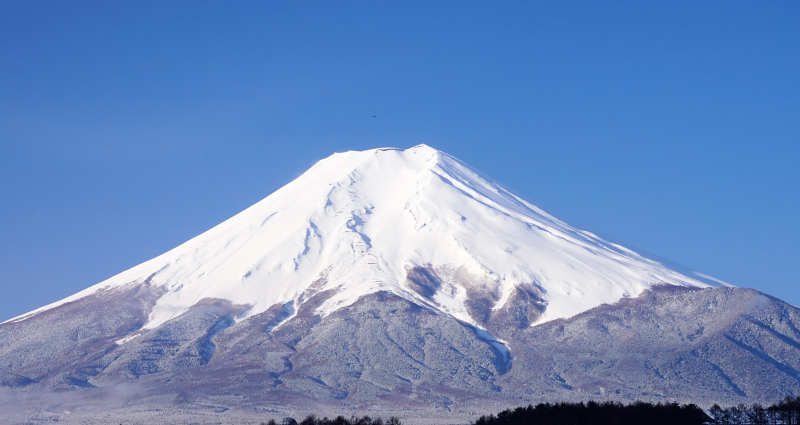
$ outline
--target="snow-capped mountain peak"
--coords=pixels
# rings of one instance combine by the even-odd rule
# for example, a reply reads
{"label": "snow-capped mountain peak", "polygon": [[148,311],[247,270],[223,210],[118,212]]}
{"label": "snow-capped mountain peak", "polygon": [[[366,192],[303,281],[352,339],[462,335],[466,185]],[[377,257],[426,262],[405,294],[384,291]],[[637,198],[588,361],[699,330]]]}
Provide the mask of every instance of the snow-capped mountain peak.
{"label": "snow-capped mountain peak", "polygon": [[[493,309],[503,308],[519,288],[534,290],[542,299],[543,311],[535,323],[571,316],[596,306],[639,294],[654,285],[706,286],[704,282],[679,273],[627,249],[567,225],[476,172],[452,156],[424,144],[407,149],[385,148],[337,153],[316,163],[300,177],[238,214],[177,247],[68,298],[11,320],[15,321],[104,289],[131,284],[150,284],[164,289],[164,295],[159,298],[144,328],[152,329],[182,314],[203,299],[215,298],[250,307],[241,319],[260,313],[277,304],[298,305],[314,293],[329,290],[332,295],[317,310],[324,316],[373,292],[388,291],[471,324],[479,324],[469,308],[470,297],[477,292],[485,294]],[[424,270],[432,284],[422,289],[411,277],[416,270]]]}

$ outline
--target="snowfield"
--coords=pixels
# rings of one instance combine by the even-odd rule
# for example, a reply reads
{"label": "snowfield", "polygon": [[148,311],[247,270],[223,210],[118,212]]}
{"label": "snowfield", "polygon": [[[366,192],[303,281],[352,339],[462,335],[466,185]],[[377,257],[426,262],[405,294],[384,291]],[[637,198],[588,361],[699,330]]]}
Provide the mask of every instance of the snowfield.
{"label": "snowfield", "polygon": [[[336,293],[317,308],[322,317],[353,303],[366,294],[386,291],[477,326],[467,307],[468,291],[479,289],[495,302],[493,309],[501,308],[518,288],[528,288],[539,293],[547,306],[534,324],[570,317],[605,303],[613,303],[625,297],[635,297],[655,285],[707,287],[709,278],[681,274],[623,247],[566,224],[486,178],[452,156],[423,144],[407,149],[386,148],[338,153],[322,160],[293,181],[247,209],[177,247],[72,296],[5,322],[22,321],[34,314],[101,291],[133,283],[150,285],[166,290],[155,305],[143,329],[153,329],[182,314],[204,299],[215,298],[250,307],[236,319],[243,320],[278,304],[285,305],[284,321],[290,319],[299,305],[318,292],[332,290]],[[409,272],[417,266],[435,271],[434,285],[427,294],[410,284]]]}

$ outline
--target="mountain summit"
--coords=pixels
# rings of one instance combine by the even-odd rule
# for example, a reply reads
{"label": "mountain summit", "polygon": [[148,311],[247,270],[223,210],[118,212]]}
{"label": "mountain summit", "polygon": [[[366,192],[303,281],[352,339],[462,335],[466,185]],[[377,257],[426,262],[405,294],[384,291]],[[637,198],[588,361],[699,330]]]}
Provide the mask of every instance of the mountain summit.
{"label": "mountain summit", "polygon": [[481,413],[542,401],[637,400],[710,404],[769,403],[800,393],[800,309],[753,290],[710,285],[564,223],[491,181],[450,155],[422,144],[405,150],[390,148],[337,153],[319,162],[295,180],[232,218],[167,252],[70,297],[0,324],[0,410],[9,422],[120,423],[258,423],[270,417],[343,414],[400,415],[411,422],[466,423]]}
{"label": "mountain summit", "polygon": [[[324,316],[372,292],[387,291],[479,327],[482,317],[514,300],[518,291],[536,296],[539,311],[529,324],[569,317],[602,304],[637,296],[654,285],[707,286],[698,279],[684,276],[619,245],[609,243],[588,232],[571,227],[476,172],[454,157],[424,144],[407,149],[385,148],[337,153],[323,159],[293,181],[237,215],[164,254],[117,275],[46,309],[106,289],[145,282],[163,289],[143,329],[152,329],[182,314],[204,299],[221,299],[250,307],[237,321],[263,312],[277,303],[292,311],[314,292],[330,290],[334,293],[318,310]],[[471,299],[482,298],[480,309]],[[20,321],[41,309],[14,319]]]}

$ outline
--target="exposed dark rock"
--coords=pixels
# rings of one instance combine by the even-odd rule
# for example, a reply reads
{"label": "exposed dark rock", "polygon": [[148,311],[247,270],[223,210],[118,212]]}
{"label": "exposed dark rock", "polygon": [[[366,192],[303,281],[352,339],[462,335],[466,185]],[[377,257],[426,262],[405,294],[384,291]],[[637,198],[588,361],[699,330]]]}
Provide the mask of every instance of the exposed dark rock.
{"label": "exposed dark rock", "polygon": [[410,269],[407,274],[408,283],[412,290],[413,290],[425,298],[431,299],[435,293],[439,290],[441,283],[439,279],[431,268],[417,266]]}

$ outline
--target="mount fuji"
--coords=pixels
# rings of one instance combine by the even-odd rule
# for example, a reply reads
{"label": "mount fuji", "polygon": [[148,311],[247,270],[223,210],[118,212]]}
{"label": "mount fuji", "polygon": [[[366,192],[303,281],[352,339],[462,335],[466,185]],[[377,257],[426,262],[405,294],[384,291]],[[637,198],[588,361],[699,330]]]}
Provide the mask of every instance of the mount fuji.
{"label": "mount fuji", "polygon": [[701,403],[769,402],[800,392],[800,310],[754,290],[736,288],[700,274],[682,273],[561,221],[515,195],[452,156],[423,144],[407,149],[386,148],[338,153],[319,161],[300,177],[238,214],[173,249],[69,297],[0,323],[0,408],[13,409],[25,417],[79,418],[74,406],[85,413],[144,417],[181,415],[241,421],[267,413],[365,412],[420,418],[461,418],[490,409],[547,400],[670,400]]}

